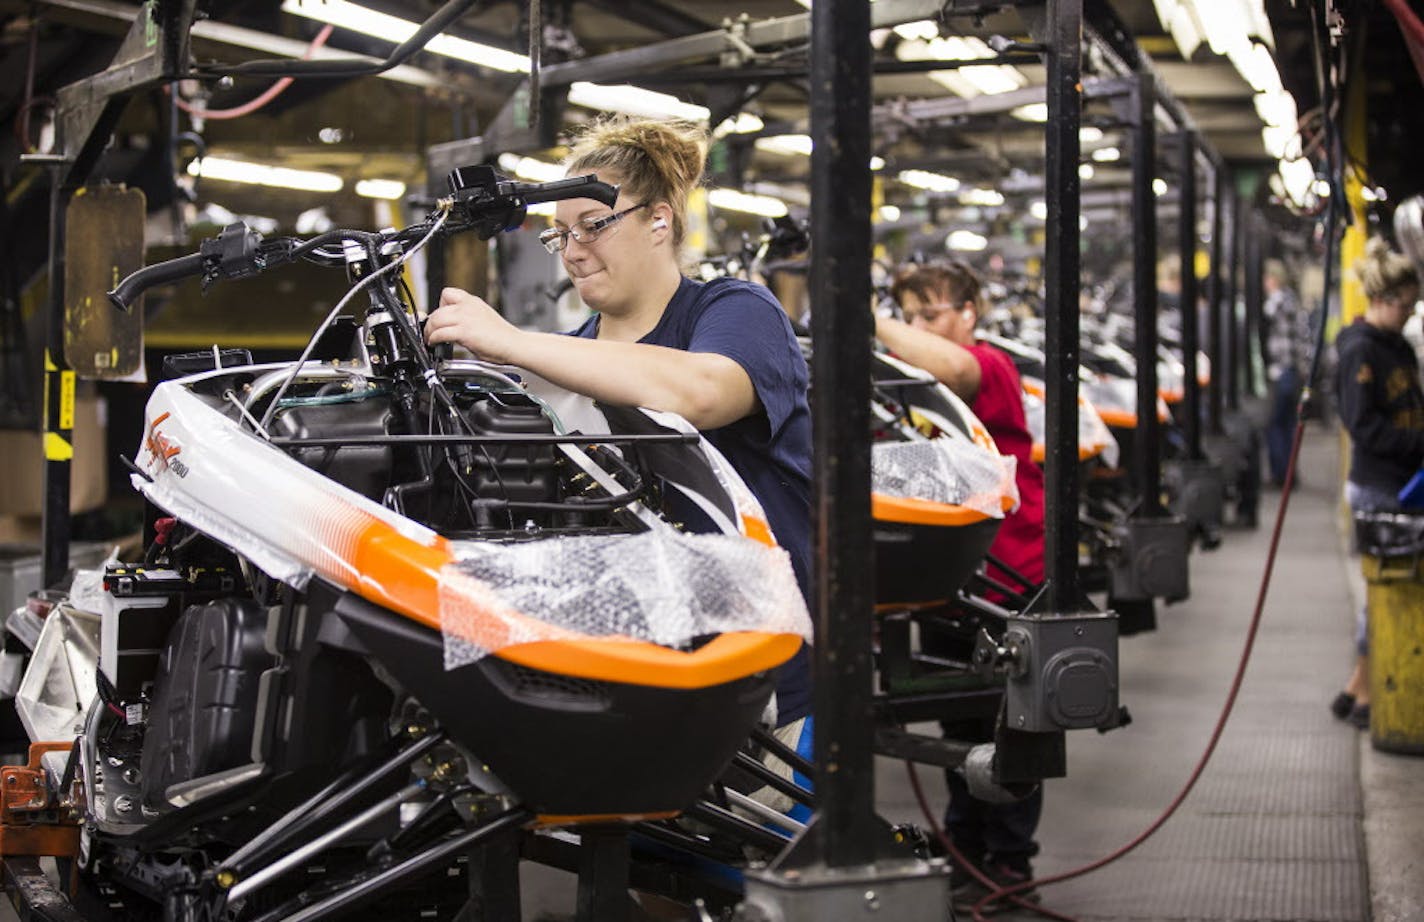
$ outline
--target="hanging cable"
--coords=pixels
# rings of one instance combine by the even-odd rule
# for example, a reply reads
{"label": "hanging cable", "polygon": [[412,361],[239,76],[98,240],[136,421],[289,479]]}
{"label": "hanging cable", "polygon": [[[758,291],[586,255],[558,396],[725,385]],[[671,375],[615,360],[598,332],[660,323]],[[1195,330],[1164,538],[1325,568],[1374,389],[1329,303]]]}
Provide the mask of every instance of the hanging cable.
{"label": "hanging cable", "polygon": [[[191,117],[212,120],[226,120],[239,118],[257,111],[264,107],[289,87],[293,83],[294,77],[282,77],[272,84],[267,90],[248,102],[238,106],[226,109],[207,109],[195,106],[174,95],[176,106]],[[313,39],[301,59],[309,60],[317,50],[323,46],[335,27],[329,24],[323,27]],[[165,87],[165,92],[171,92],[171,87]]]}

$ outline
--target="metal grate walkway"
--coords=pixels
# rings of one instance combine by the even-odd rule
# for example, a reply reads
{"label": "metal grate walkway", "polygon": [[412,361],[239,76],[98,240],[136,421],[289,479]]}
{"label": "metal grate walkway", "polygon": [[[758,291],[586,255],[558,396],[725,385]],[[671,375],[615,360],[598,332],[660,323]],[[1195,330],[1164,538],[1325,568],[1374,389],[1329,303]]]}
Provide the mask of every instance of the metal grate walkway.
{"label": "metal grate walkway", "polygon": [[[1304,484],[1292,500],[1261,631],[1237,706],[1212,763],[1171,822],[1131,855],[1086,877],[1044,889],[1044,904],[1082,920],[1294,920],[1350,922],[1369,919],[1358,764],[1359,731],[1333,719],[1326,708],[1351,664],[1352,604],[1337,532],[1338,447],[1335,435],[1310,426],[1300,465]],[[1043,874],[1078,866],[1125,844],[1157,816],[1183,784],[1207,740],[1238,662],[1280,494],[1268,491],[1262,499],[1259,531],[1228,531],[1219,550],[1194,553],[1191,563],[1192,598],[1178,605],[1158,608],[1158,631],[1122,639],[1122,699],[1135,717],[1131,726],[1105,735],[1081,732],[1069,735],[1069,777],[1049,782],[1035,870]],[[912,821],[917,815],[901,766],[883,761],[878,770],[883,814]],[[943,784],[922,769],[937,806],[943,803]],[[1039,918],[1020,911],[998,919]]]}

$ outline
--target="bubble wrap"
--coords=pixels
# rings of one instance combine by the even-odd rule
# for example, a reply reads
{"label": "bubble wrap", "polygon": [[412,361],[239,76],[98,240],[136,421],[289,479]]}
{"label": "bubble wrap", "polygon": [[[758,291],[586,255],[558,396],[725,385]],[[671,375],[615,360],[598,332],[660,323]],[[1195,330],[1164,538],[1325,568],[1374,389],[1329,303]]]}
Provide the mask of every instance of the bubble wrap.
{"label": "bubble wrap", "polygon": [[681,533],[668,528],[627,536],[569,536],[514,543],[452,542],[457,561],[443,568],[438,589],[446,669],[464,666],[504,647],[536,641],[610,638],[680,647],[699,637],[738,630],[798,634],[810,642],[812,625],[786,552],[739,536]]}
{"label": "bubble wrap", "polygon": [[1018,496],[1014,479],[1016,459],[987,451],[964,439],[937,438],[925,441],[879,442],[872,445],[871,487],[873,492],[892,497],[923,500],[969,508],[994,517],[1004,517],[1003,497],[1007,495],[1017,504]]}
{"label": "bubble wrap", "polygon": [[[1120,460],[1120,446],[1115,437],[1090,402],[1080,399],[1078,417],[1078,434],[1080,447],[1097,456],[1108,468],[1118,468]],[[1046,408],[1043,398],[1024,390],[1023,399],[1027,427],[1035,446],[1043,446],[1046,442]]]}

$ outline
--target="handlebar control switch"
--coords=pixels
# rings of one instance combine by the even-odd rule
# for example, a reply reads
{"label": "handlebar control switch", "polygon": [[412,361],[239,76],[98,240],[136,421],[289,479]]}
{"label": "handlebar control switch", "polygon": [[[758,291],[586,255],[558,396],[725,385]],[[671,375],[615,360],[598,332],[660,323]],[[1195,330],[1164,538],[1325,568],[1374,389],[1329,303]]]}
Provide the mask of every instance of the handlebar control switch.
{"label": "handlebar control switch", "polygon": [[260,250],[262,236],[243,223],[237,222],[224,227],[218,237],[203,240],[199,248],[203,263],[202,285],[204,293],[213,282],[223,278],[232,279],[249,277],[257,274],[266,268],[267,262]]}
{"label": "handlebar control switch", "polygon": [[1031,732],[1052,732],[1114,725],[1119,714],[1118,637],[1117,616],[1111,612],[1088,612],[1058,615],[1017,614],[1008,619],[1002,645],[1013,652],[1014,668],[1008,678],[1006,693],[1006,723],[1010,729]]}

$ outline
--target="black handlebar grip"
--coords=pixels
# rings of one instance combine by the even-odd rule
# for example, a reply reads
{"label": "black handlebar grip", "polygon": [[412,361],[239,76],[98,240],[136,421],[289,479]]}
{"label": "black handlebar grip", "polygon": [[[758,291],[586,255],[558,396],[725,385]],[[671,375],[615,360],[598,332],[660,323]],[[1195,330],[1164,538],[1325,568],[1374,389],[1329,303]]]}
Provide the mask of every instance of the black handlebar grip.
{"label": "black handlebar grip", "polygon": [[593,174],[544,183],[530,184],[519,184],[517,191],[527,203],[531,204],[575,198],[588,198],[593,199],[609,207],[613,207],[618,195],[618,187],[597,180]]}
{"label": "black handlebar grip", "polygon": [[109,300],[119,309],[127,313],[131,310],[135,301],[149,288],[203,274],[203,257],[200,252],[157,263],[140,269],[123,279],[116,288],[107,293]]}

